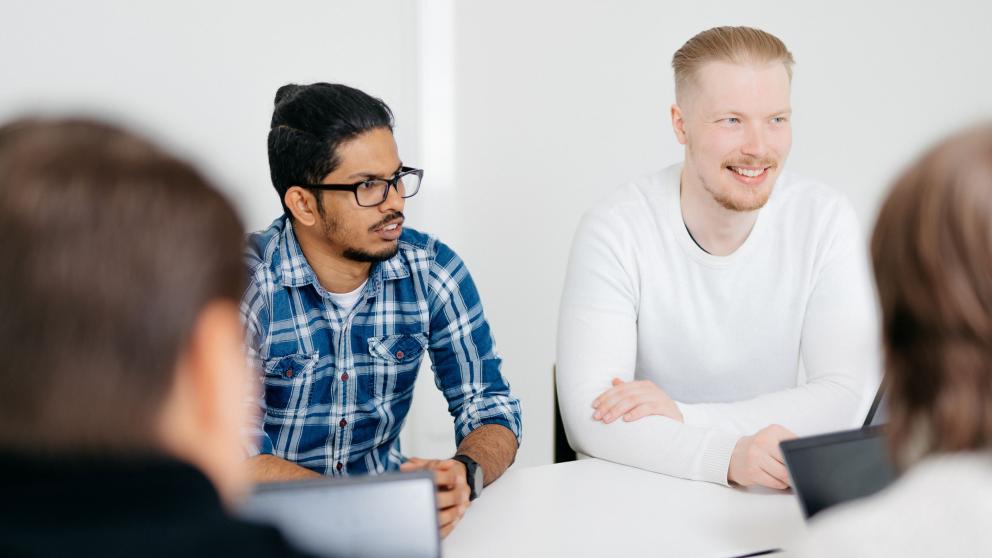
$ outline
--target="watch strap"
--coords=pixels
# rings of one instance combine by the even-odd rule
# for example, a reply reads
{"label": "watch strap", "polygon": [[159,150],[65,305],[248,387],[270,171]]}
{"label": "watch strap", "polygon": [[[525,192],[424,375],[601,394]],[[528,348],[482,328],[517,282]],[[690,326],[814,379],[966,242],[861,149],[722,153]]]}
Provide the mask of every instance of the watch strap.
{"label": "watch strap", "polygon": [[470,489],[470,501],[476,499],[481,493],[482,484],[481,479],[482,470],[478,463],[468,456],[459,453],[452,458],[458,461],[465,465],[467,473],[467,483]]}

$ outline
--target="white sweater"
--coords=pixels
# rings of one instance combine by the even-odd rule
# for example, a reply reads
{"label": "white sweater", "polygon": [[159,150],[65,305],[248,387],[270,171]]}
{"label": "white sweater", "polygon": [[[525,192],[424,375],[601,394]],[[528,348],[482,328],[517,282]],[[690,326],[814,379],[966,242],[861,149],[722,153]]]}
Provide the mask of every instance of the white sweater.
{"label": "white sweater", "polygon": [[[803,435],[851,427],[858,421],[868,379],[876,386],[880,363],[876,311],[864,240],[853,211],[842,195],[824,186],[783,172],[744,245],[727,257],[715,257],[701,250],[688,234],[681,215],[679,191],[681,163],[627,185],[585,215],[576,232],[561,303],[557,348],[558,392],[569,442],[580,453],[661,473],[726,484],[731,452],[738,438],[775,423]],[[610,386],[611,378],[652,380],[680,404],[685,424],[654,415],[626,424],[622,419],[607,425],[592,419],[591,401]]]}
{"label": "white sweater", "polygon": [[911,468],[899,481],[876,496],[827,510],[813,518],[808,537],[797,549],[796,555],[807,557],[879,557],[890,556],[903,558],[944,556],[951,557],[992,556],[992,451],[953,454],[931,457]]}

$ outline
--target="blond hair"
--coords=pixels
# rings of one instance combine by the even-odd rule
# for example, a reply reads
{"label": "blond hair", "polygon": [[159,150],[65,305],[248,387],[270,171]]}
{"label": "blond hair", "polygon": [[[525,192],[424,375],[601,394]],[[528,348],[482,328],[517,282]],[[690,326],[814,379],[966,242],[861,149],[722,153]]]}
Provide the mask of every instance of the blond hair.
{"label": "blond hair", "polygon": [[791,80],[794,60],[792,55],[781,40],[769,33],[758,29],[740,26],[742,27],[717,27],[701,32],[690,39],[674,54],[672,62],[675,78],[676,101],[680,103],[697,70],[706,63],[713,61],[722,61],[736,64],[782,62]]}

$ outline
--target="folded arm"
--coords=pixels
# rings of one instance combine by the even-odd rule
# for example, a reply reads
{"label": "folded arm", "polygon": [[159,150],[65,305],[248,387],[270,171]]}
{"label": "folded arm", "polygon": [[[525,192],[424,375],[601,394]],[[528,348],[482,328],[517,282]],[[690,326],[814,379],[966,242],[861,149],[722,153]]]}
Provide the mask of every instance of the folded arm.
{"label": "folded arm", "polygon": [[585,217],[576,234],[560,309],[557,354],[557,383],[562,415],[569,441],[578,452],[603,459],[673,476],[726,484],[731,454],[739,436],[716,428],[687,425],[667,417],[652,415],[632,422],[618,421],[606,424],[593,418],[593,401],[610,387],[614,377],[630,382],[634,379],[637,345],[637,284],[629,270],[633,255],[623,251],[633,243],[620,237],[623,233],[594,215]]}

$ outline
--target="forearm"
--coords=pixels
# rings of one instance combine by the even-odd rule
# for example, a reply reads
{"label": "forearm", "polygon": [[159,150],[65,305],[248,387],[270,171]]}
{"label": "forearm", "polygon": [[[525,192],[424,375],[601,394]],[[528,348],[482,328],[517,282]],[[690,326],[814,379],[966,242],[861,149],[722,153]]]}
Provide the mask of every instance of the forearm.
{"label": "forearm", "polygon": [[322,475],[309,469],[270,454],[259,454],[246,460],[249,476],[254,483],[261,483],[283,481],[302,480],[312,478],[320,478]]}
{"label": "forearm", "polygon": [[486,424],[476,429],[466,436],[458,447],[457,453],[472,458],[482,468],[484,475],[484,484],[487,485],[499,478],[514,461],[518,447],[516,438],[511,430],[501,425],[493,424]]}
{"label": "forearm", "polygon": [[562,416],[569,441],[577,452],[602,459],[676,477],[726,484],[730,456],[739,436],[719,430],[685,425],[667,417],[651,415],[629,423],[622,419],[606,424],[593,418],[593,409],[589,403],[595,398],[596,390],[583,389],[576,387],[563,389],[559,386]]}
{"label": "forearm", "polygon": [[743,436],[750,435],[771,424],[779,424],[801,435],[806,435],[853,427],[862,391],[859,381],[843,376],[834,378],[820,378],[806,385],[761,395],[752,399],[725,403],[678,404],[686,424],[706,428],[716,428]]}

